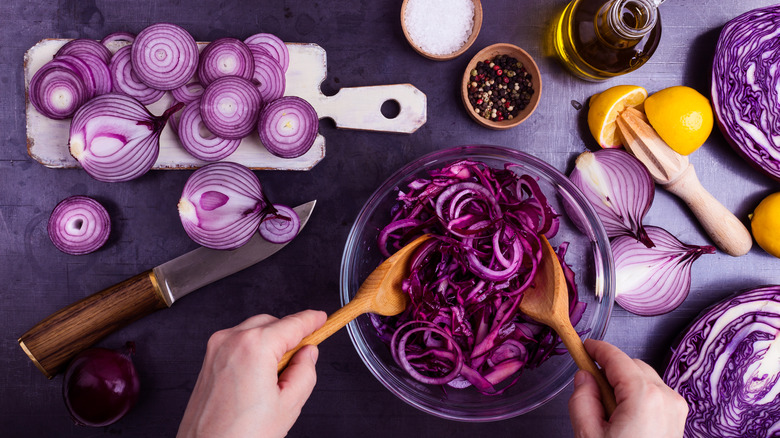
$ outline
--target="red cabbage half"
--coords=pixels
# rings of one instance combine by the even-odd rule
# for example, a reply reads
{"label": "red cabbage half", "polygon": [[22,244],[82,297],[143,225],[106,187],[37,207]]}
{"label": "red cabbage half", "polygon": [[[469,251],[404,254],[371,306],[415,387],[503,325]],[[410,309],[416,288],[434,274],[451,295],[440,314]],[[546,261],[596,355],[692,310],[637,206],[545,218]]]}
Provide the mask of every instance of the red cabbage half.
{"label": "red cabbage half", "polygon": [[780,4],[749,11],[731,20],[724,26],[717,43],[712,72],[712,101],[717,121],[721,131],[734,149],[751,164],[771,177],[780,181],[780,66]]}
{"label": "red cabbage half", "polygon": [[686,399],[690,408],[685,428],[685,437],[762,437],[777,436],[780,430],[780,336],[780,285],[773,285],[739,293],[709,307],[689,326],[673,349],[673,354],[664,375],[664,381]]}

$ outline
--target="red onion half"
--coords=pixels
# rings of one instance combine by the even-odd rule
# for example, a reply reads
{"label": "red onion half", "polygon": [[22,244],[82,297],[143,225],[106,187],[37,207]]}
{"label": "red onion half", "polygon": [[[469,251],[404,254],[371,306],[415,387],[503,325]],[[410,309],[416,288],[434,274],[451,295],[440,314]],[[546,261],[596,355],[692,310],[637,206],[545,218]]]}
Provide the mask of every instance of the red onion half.
{"label": "red onion half", "polygon": [[637,159],[629,153],[619,149],[602,149],[595,152],[585,151],[577,157],[575,168],[568,177],[580,189],[596,210],[609,237],[629,235],[649,247],[653,246],[653,242],[648,236],[642,224],[643,219],[652,205],[654,197],[654,183],[646,167]]}
{"label": "red onion half", "polygon": [[228,76],[237,76],[248,80],[251,79],[254,71],[254,62],[252,54],[248,46],[238,39],[232,38],[220,38],[208,44],[200,54],[198,69],[198,76],[201,83],[206,86],[219,77]]}
{"label": "red onion half", "polygon": [[270,214],[263,219],[259,226],[259,234],[266,240],[270,242],[280,244],[289,242],[296,237],[300,229],[300,219],[296,212],[290,207],[277,204],[273,206],[277,213]]}
{"label": "red onion half", "polygon": [[318,116],[313,107],[305,100],[296,96],[287,96],[278,99],[265,106],[260,114],[258,129],[261,141],[266,148],[271,154],[284,158],[294,158],[305,154],[312,146],[316,138],[318,130]]}
{"label": "red onion half", "polygon": [[240,164],[229,162],[220,162],[207,165],[194,172],[187,181],[178,204],[178,210],[183,227],[190,238],[199,244],[212,249],[227,250],[238,248],[246,243],[254,235],[267,211],[268,204],[265,199],[259,179],[252,171]]}
{"label": "red onion half", "polygon": [[56,58],[63,55],[72,55],[78,57],[85,53],[88,53],[97,56],[103,63],[108,64],[112,56],[110,51],[104,45],[97,41],[88,39],[75,39],[68,42],[59,49],[54,56]]}
{"label": "red onion half", "polygon": [[254,46],[260,46],[272,55],[286,73],[289,65],[289,52],[285,43],[275,35],[267,33],[259,33],[249,37],[244,40],[244,43],[251,47]]}
{"label": "red onion half", "polygon": [[127,414],[137,402],[140,389],[140,380],[130,357],[134,352],[134,344],[130,341],[123,350],[118,351],[102,348],[93,348],[85,350],[76,356],[70,363],[65,373],[63,383],[63,396],[67,407],[74,421],[79,425],[97,427],[113,424]]}
{"label": "red onion half", "polygon": [[109,236],[111,227],[110,219],[107,211],[98,201],[86,196],[71,196],[61,201],[53,210],[48,221],[47,228],[49,237],[56,248],[63,252],[73,255],[81,255],[91,253],[102,247],[106,242]]}
{"label": "red onion half", "polygon": [[109,182],[128,181],[141,176],[151,169],[159,154],[159,138],[169,116],[181,108],[183,103],[170,108],[161,116],[154,116],[138,100],[122,94],[110,93],[95,98],[83,105],[75,114],[70,126],[69,146],[71,155],[75,158],[89,175],[100,181]]}
{"label": "red onion half", "polygon": [[114,55],[110,63],[109,67],[113,81],[113,91],[125,94],[135,98],[144,105],[148,105],[157,101],[163,97],[165,92],[151,87],[140,81],[133,70],[131,59],[131,46],[126,46],[119,49]]}
{"label": "red onion half", "polygon": [[176,25],[168,23],[159,23],[147,27],[138,34],[132,46],[132,58],[133,68],[136,74],[141,81],[151,87],[162,90],[171,90],[179,87],[190,81],[197,69],[199,52],[196,41],[186,30]]}
{"label": "red onion half", "polygon": [[684,244],[662,228],[647,225],[646,230],[649,238],[656,244],[651,249],[630,236],[620,236],[614,239],[611,244],[616,271],[616,302],[625,309],[637,315],[652,316],[663,314],[673,310],[683,302],[689,293],[691,282],[691,264],[702,255],[715,253],[715,248],[711,246],[700,246]]}
{"label": "red onion half", "polygon": [[200,101],[196,100],[186,105],[182,111],[179,119],[177,123],[177,132],[182,145],[190,154],[199,159],[210,162],[214,161],[218,161],[227,157],[233,153],[238,147],[241,141],[240,139],[226,139],[216,136],[208,130],[203,122],[200,112]]}
{"label": "red onion half", "polygon": [[260,107],[263,103],[259,92],[255,86],[247,80],[236,76],[225,76],[217,79],[206,87],[200,102],[200,111],[204,122],[210,131],[220,137],[230,139],[240,139],[251,133],[257,124]]}

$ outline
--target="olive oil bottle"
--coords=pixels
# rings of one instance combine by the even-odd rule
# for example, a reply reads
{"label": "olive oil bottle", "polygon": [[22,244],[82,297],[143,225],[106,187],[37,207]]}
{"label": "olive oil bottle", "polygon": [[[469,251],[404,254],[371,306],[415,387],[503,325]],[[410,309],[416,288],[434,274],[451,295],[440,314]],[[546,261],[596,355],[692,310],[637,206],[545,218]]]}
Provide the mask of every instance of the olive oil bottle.
{"label": "olive oil bottle", "polygon": [[661,36],[661,19],[657,7],[663,0],[572,0],[554,22],[553,43],[556,53],[562,62],[572,73],[585,80],[596,81],[604,80],[633,71],[643,65],[650,57],[657,47]]}

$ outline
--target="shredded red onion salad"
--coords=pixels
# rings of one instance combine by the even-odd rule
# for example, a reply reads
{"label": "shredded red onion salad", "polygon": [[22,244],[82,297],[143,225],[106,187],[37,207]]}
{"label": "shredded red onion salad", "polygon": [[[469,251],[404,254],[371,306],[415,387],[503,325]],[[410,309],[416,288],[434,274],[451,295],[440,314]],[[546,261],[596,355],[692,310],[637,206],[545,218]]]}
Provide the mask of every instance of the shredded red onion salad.
{"label": "shredded red onion salad", "polygon": [[[524,291],[532,282],[542,256],[540,236],[552,237],[558,230],[559,218],[535,180],[527,175],[517,175],[510,164],[503,169],[495,169],[479,162],[464,160],[431,172],[428,177],[415,180],[399,191],[389,224],[380,231],[378,242],[381,251],[386,256],[422,234],[431,234],[435,238],[423,244],[411,261],[411,276],[403,282],[403,288],[410,298],[410,305],[401,315],[389,317],[370,316],[381,339],[388,344],[397,363],[413,378],[423,383],[463,388],[472,385],[483,394],[499,394],[515,383],[523,370],[539,366],[552,355],[560,353],[558,336],[551,328],[527,318],[517,309]],[[557,249],[569,286],[571,321],[576,325],[584,313],[586,304],[579,301],[573,272],[563,261],[568,246],[565,242]]]}
{"label": "shredded red onion salad", "polygon": [[49,237],[56,248],[63,252],[73,255],[81,255],[91,253],[102,247],[106,242],[109,236],[111,227],[110,220],[107,210],[95,199],[85,196],[71,196],[58,203],[52,212],[47,225],[47,230]]}

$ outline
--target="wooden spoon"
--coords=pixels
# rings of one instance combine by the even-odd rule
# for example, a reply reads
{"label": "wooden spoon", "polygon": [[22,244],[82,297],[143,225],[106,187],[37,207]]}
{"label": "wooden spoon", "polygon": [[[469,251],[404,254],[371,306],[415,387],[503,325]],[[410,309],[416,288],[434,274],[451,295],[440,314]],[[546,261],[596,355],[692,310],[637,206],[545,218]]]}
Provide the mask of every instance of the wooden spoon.
{"label": "wooden spoon", "polygon": [[285,368],[294,354],[305,345],[317,345],[357,317],[365,313],[373,313],[385,316],[397,315],[406,309],[408,302],[408,297],[401,289],[401,281],[408,277],[410,260],[417,248],[432,236],[424,235],[409,243],[378,266],[361,285],[354,298],[341,308],[329,316],[326,322],[322,327],[303,339],[298,345],[283,356],[278,365],[279,374]]}
{"label": "wooden spoon", "polygon": [[580,337],[572,325],[569,315],[569,296],[565,277],[556,253],[546,238],[542,235],[542,259],[534,280],[533,284],[526,289],[519,306],[520,310],[530,317],[553,328],[560,337],[577,365],[580,369],[590,372],[595,378],[598,385],[603,403],[608,417],[613,413],[616,406],[614,391],[606,379],[603,373],[588,354]]}

